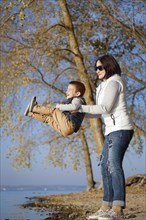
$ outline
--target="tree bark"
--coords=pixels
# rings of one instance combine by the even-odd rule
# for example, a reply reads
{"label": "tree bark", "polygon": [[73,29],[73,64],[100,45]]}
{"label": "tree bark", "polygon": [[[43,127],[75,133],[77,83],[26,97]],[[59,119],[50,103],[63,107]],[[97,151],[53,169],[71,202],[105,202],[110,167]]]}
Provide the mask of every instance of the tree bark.
{"label": "tree bark", "polygon": [[[81,81],[85,84],[86,90],[85,97],[88,105],[89,104],[94,104],[93,96],[91,86],[89,82],[87,71],[84,64],[83,57],[80,51],[77,39],[74,32],[74,28],[72,22],[71,16],[67,6],[66,0],[59,0],[60,8],[61,8],[65,26],[68,31],[68,36],[69,40],[70,48],[74,55],[75,64],[76,64],[78,71],[78,75]],[[90,119],[90,123],[93,136],[96,145],[96,149],[98,156],[101,153],[103,144],[104,137],[102,131],[102,124],[101,119]],[[87,179],[88,183],[88,185],[90,185],[90,181],[93,182],[93,179],[89,181],[89,179]],[[93,178],[92,175],[87,173],[87,176]],[[87,143],[86,141],[86,145],[83,146],[85,150]],[[91,172],[89,171],[87,170],[87,172]],[[85,162],[86,164],[86,159]],[[88,166],[87,164],[86,167]]]}
{"label": "tree bark", "polygon": [[79,132],[80,138],[82,142],[84,156],[85,166],[86,171],[87,183],[88,183],[87,186],[87,191],[89,191],[93,188],[94,188],[95,183],[94,181],[92,167],[90,156],[88,145],[83,129],[81,128]]}
{"label": "tree bark", "polygon": [[138,175],[131,176],[127,178],[126,179],[126,186],[142,186],[146,185],[146,174],[136,174]]}

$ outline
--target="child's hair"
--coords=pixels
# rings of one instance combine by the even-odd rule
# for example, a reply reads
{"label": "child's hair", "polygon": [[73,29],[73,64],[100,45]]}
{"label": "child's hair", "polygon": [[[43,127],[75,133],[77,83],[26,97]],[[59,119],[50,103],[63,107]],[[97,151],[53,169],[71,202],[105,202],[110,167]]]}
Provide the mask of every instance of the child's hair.
{"label": "child's hair", "polygon": [[82,94],[79,96],[83,96],[85,92],[86,89],[85,88],[84,84],[82,82],[76,81],[70,81],[69,84],[75,85],[77,90],[78,91]]}

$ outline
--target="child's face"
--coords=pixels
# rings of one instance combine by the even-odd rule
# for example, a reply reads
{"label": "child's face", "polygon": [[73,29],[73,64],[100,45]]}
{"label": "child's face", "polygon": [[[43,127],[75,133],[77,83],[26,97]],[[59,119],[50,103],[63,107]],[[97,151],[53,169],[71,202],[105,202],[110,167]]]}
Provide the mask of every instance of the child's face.
{"label": "child's face", "polygon": [[69,84],[67,89],[66,94],[67,99],[74,97],[80,96],[80,92],[78,91],[77,90],[75,85]]}

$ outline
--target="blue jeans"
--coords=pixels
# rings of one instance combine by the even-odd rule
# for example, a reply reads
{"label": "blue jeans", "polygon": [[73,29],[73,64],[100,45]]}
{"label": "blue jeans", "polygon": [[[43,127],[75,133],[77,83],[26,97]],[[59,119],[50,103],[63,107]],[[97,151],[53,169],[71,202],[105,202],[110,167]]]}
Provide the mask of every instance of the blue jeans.
{"label": "blue jeans", "polygon": [[120,206],[124,208],[125,208],[125,179],[122,164],[125,152],[127,149],[131,139],[132,139],[133,134],[133,130],[120,130],[111,133],[105,137],[104,145],[101,157],[100,158],[101,170],[103,182],[104,195],[103,200],[103,205],[112,206]]}

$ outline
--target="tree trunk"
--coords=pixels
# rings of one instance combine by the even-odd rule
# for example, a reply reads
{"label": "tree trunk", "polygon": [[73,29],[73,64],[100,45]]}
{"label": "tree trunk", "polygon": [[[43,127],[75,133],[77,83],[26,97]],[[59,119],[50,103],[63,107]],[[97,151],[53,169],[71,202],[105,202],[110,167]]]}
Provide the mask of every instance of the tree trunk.
{"label": "tree trunk", "polygon": [[[83,57],[80,51],[76,36],[75,35],[73,26],[71,18],[67,5],[66,0],[59,0],[59,3],[61,8],[65,26],[68,31],[68,33],[70,48],[74,55],[75,64],[76,64],[78,70],[78,74],[80,79],[85,85],[86,89],[85,98],[86,98],[87,104],[94,104],[93,96],[92,91],[88,78],[87,71],[84,64]],[[100,154],[102,149],[104,137],[103,138],[102,128],[102,124],[101,119],[90,119],[90,123],[92,132],[96,146],[96,150],[98,155]]]}
{"label": "tree trunk", "polygon": [[93,177],[92,166],[90,156],[89,150],[85,135],[83,129],[81,128],[79,132],[80,137],[82,142],[84,157],[85,165],[86,172],[87,182],[87,191],[89,191],[94,188],[95,183]]}
{"label": "tree trunk", "polygon": [[131,176],[127,178],[126,179],[126,186],[142,186],[146,185],[146,174],[136,174],[138,175]]}

